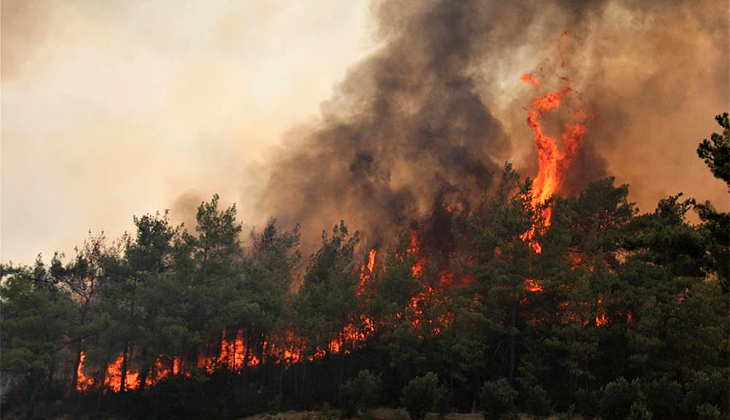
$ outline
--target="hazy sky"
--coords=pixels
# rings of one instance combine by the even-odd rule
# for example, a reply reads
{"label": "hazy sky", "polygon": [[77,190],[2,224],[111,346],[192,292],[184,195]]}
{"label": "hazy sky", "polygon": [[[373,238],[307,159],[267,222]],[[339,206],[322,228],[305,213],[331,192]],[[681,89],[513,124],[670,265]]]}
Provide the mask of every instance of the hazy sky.
{"label": "hazy sky", "polygon": [[364,0],[285,1],[277,0],[235,1],[192,1],[2,0],[2,204],[1,261],[30,262],[39,251],[48,258],[55,249],[69,252],[92,230],[114,237],[131,228],[131,216],[168,208],[180,194],[188,192],[206,198],[217,191],[225,202],[242,201],[241,192],[247,165],[265,155],[265,150],[293,125],[317,116],[319,103],[330,95],[333,83],[344,76],[347,67],[373,47],[366,23],[368,8]]}
{"label": "hazy sky", "polygon": [[[296,139],[307,126],[316,126],[321,105],[332,107],[338,82],[358,80],[365,58],[378,50],[377,19],[368,0],[154,0],[0,0],[2,13],[0,239],[0,262],[30,263],[40,251],[47,259],[56,250],[70,253],[91,231],[115,238],[133,227],[132,216],[170,208],[173,221],[189,220],[191,208],[217,191],[225,204],[236,202],[245,223],[258,223],[265,215],[256,213],[257,189],[264,183],[271,156],[282,153],[282,138]],[[632,197],[643,211],[651,211],[658,198],[679,192],[729,206],[725,185],[714,179],[694,153],[698,142],[718,128],[711,116],[728,108],[728,3],[709,0],[674,2],[644,10],[637,2],[595,1],[597,9],[576,20],[569,9],[554,10],[558,4],[568,7],[571,1],[553,2],[536,13],[536,26],[518,29],[509,21],[523,14],[504,15],[505,22],[491,34],[515,42],[474,64],[485,82],[476,88],[512,141],[511,157],[521,169],[534,170],[532,136],[524,121],[529,92],[517,78],[553,51],[560,32],[583,28],[572,43],[579,72],[574,80],[588,96],[583,98],[602,112],[585,138],[605,162],[605,171],[630,184]],[[395,6],[406,4],[417,10],[421,2],[390,3],[391,11],[408,15]]]}

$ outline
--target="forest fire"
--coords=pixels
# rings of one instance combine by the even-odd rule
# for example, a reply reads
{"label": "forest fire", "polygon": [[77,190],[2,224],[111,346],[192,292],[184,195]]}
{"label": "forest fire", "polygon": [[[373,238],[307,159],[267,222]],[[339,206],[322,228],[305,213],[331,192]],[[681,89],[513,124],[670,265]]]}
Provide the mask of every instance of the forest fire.
{"label": "forest fire", "polygon": [[[296,337],[292,331],[285,331],[263,342],[260,348],[264,352],[258,351],[247,344],[245,330],[237,329],[235,336],[231,338],[225,329],[221,333],[220,346],[215,354],[199,356],[196,367],[210,374],[221,368],[234,372],[240,372],[245,368],[258,366],[266,359],[272,358],[288,367],[304,360],[304,340]],[[373,332],[375,327],[373,321],[361,313],[358,317],[361,327],[350,324],[346,325],[338,336],[330,341],[326,348],[319,347],[306,359],[310,361],[341,352],[348,354],[360,344],[364,343]],[[183,370],[180,356],[170,357],[162,355],[157,360],[149,375],[146,376],[145,385],[151,386],[172,375],[190,375],[190,370]],[[113,362],[108,364],[103,376],[103,388],[116,392],[121,392],[123,356],[121,355]],[[377,249],[371,249],[361,267],[357,291],[358,295],[364,294],[369,283],[373,278],[377,253]],[[77,382],[75,387],[77,391],[86,391],[93,389],[95,381],[93,377],[87,377],[84,373],[85,352],[81,352],[81,361],[78,367]],[[127,370],[124,390],[131,391],[139,388],[141,377],[137,370]]]}
{"label": "forest fire", "polygon": [[[375,332],[377,322],[361,310],[356,312],[353,307],[351,319],[325,346],[314,348],[312,354],[305,354],[306,340],[298,336],[293,329],[285,329],[262,340],[251,341],[246,330],[239,328],[234,334],[223,329],[218,346],[211,351],[201,351],[194,366],[211,374],[220,369],[236,372],[259,366],[271,359],[288,367],[303,361],[312,361],[340,353],[348,354],[364,344]],[[569,85],[561,89],[538,94],[530,103],[527,123],[534,133],[534,142],[537,148],[539,169],[533,185],[532,195],[528,200],[533,209],[541,212],[541,222],[535,222],[529,231],[522,234],[522,240],[527,242],[536,254],[541,254],[542,248],[535,235],[550,227],[552,210],[544,206],[559,190],[571,161],[575,156],[586,129],[585,112],[582,108],[570,109],[572,121],[565,123],[560,141],[546,133],[543,127],[543,118],[548,112],[558,109],[575,92]],[[401,256],[414,258],[409,272],[418,287],[404,308],[395,314],[397,319],[406,320],[419,338],[426,332],[430,335],[437,335],[452,322],[453,316],[447,308],[450,299],[443,293],[454,286],[466,286],[474,280],[471,274],[456,274],[447,264],[438,270],[437,280],[429,281],[424,270],[430,263],[421,243],[419,229],[411,227],[405,254]],[[123,356],[107,365],[102,382],[105,388],[115,392],[122,390],[121,377],[126,376],[124,390],[139,389],[141,378],[140,372],[130,369],[122,374]],[[375,271],[379,250],[374,247],[367,252],[360,266],[355,294],[368,305],[369,290],[377,280]],[[181,358],[161,355],[145,377],[145,385],[150,386],[172,375],[190,375],[190,369],[183,368]],[[84,391],[93,388],[94,380],[85,376],[83,370],[85,356],[82,352],[82,361],[78,368],[77,390]],[[524,282],[524,290],[536,294],[543,293],[545,289],[538,279],[527,278]],[[534,74],[523,74],[520,78],[522,82],[531,84],[538,92],[543,84]],[[449,219],[462,210],[461,203],[442,206]],[[599,299],[595,324],[602,327],[607,321]],[[561,42],[568,35],[564,32],[558,43],[561,67],[565,66]],[[563,302],[566,320],[576,316],[567,311],[569,302]],[[472,300],[479,303],[482,298],[475,294]],[[574,257],[574,266],[581,263],[578,257]],[[494,252],[498,257],[502,251],[497,247]],[[526,298],[520,298],[521,304],[526,304]],[[541,320],[532,319],[533,324]]]}
{"label": "forest fire", "polygon": [[137,1],[98,7],[95,2],[33,2],[9,0],[8,71],[3,67],[3,89],[9,88],[8,163],[2,189],[12,195],[3,205],[6,262],[0,263],[1,413],[11,419],[61,418],[211,420],[298,417],[365,419],[373,417],[450,418],[457,412],[485,418],[720,419],[730,414],[728,321],[730,285],[730,215],[724,205],[730,186],[730,118],[727,113],[728,55],[727,9],[708,0],[661,2],[613,1],[377,0],[260,8],[257,2],[197,2],[184,9],[171,4],[140,8]]}
{"label": "forest fire", "polygon": [[[122,377],[126,376],[124,389],[128,391],[139,389],[141,379],[139,371],[132,369],[128,369],[125,375],[123,371],[124,355],[120,355],[114,362],[108,364],[101,378],[101,383],[103,383],[103,388],[119,393],[122,389]],[[182,373],[180,363],[181,361],[179,357],[171,357],[161,356],[157,358],[151,375],[147,376],[145,382],[146,386],[150,386],[155,384],[171,375],[177,375]],[[78,391],[87,391],[94,388],[95,381],[94,377],[87,377],[84,373],[84,367],[86,356],[82,350],[75,389]]]}

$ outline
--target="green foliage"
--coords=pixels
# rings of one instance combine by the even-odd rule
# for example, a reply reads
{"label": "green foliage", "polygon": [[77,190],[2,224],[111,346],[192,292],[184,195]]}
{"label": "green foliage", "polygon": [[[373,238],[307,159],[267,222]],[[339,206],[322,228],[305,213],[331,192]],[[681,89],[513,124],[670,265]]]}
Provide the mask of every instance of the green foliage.
{"label": "green foliage", "polygon": [[728,382],[727,369],[709,372],[695,371],[691,373],[686,388],[686,393],[682,405],[684,412],[690,415],[698,411],[702,405],[709,404],[728,409],[730,403],[727,391],[730,384]]}
{"label": "green foliage", "polygon": [[523,410],[531,414],[543,416],[549,415],[551,411],[551,402],[547,392],[540,384],[534,383],[530,384],[526,384],[521,387],[521,397]]}
{"label": "green foliage", "polygon": [[360,409],[367,412],[372,408],[377,401],[382,385],[381,376],[372,374],[369,370],[365,369],[358,372],[355,378],[348,380],[339,387],[340,397],[340,404],[343,410],[343,417],[347,418],[351,418],[357,414]]}
{"label": "green foliage", "polygon": [[423,376],[417,377],[411,380],[402,390],[401,402],[407,411],[412,420],[423,420],[430,411],[436,411],[441,417],[445,412],[445,408],[448,404],[450,397],[449,393],[446,387],[440,384],[436,373],[429,372]]}
{"label": "green foliage", "polygon": [[698,406],[696,410],[697,416],[697,420],[718,420],[722,419],[722,415],[718,407],[709,403],[705,403]]}
{"label": "green foliage", "polygon": [[[624,377],[620,377],[614,381],[608,383],[603,387],[599,403],[599,410],[603,419],[610,420],[618,420],[625,419],[632,413],[632,404],[643,399],[639,383],[637,381],[629,382]],[[641,407],[637,406],[637,415],[642,414]]]}
{"label": "green foliage", "polygon": [[571,404],[566,412],[560,413],[557,418],[557,420],[574,420],[575,417],[576,407],[574,404]]}
{"label": "green foliage", "polygon": [[600,395],[599,390],[592,390],[583,388],[579,388],[575,396],[576,403],[576,407],[578,412],[589,415],[594,415],[598,414],[599,409]]}
{"label": "green foliage", "polygon": [[356,306],[356,297],[357,271],[353,260],[355,248],[360,239],[358,231],[351,238],[343,221],[334,226],[331,237],[322,232],[322,247],[311,258],[301,287],[294,303],[294,315],[293,322],[306,340],[309,352],[313,354],[317,348],[328,350],[328,346],[331,340],[338,338],[345,326],[353,317],[353,310]]}
{"label": "green foliage", "polygon": [[[727,257],[730,252],[730,212],[717,212],[709,201],[702,204],[697,204],[696,208],[706,230],[713,240],[709,246],[709,251],[720,280],[723,286],[723,290],[726,294],[730,287],[730,261]],[[727,112],[714,117],[723,130],[721,134],[713,133],[710,140],[705,139],[699,145],[697,151],[698,155],[708,166],[715,177],[725,181],[730,191],[730,121]]]}
{"label": "green foliage", "polygon": [[713,133],[709,141],[706,139],[701,142],[697,150],[698,156],[703,159],[712,172],[714,176],[726,182],[730,189],[730,120],[727,112],[716,116],[715,119],[723,130],[722,134]]}
{"label": "green foliage", "polygon": [[70,329],[69,320],[73,317],[74,306],[68,294],[56,289],[48,277],[44,266],[39,261],[33,271],[26,267],[16,268],[5,266],[1,267],[3,280],[0,286],[0,298],[3,302],[2,313],[2,353],[3,369],[32,377],[45,374],[61,359],[59,351],[63,348],[64,340]]}
{"label": "green foliage", "polygon": [[500,379],[495,381],[486,381],[482,387],[481,394],[481,406],[484,413],[485,420],[505,418],[509,415],[514,412],[516,408],[515,403],[519,394],[509,383],[506,379]]}
{"label": "green foliage", "polygon": [[21,379],[10,395],[3,395],[3,402],[6,406],[9,400],[28,406],[27,417],[32,419],[34,408],[43,391],[52,388],[53,374],[59,364],[63,362],[61,351],[67,343],[67,337],[72,328],[70,321],[74,315],[74,306],[69,294],[57,288],[57,283],[39,259],[34,268],[24,267],[0,266],[0,300],[2,304],[0,347],[0,357],[4,374]]}
{"label": "green foliage", "polygon": [[625,418],[628,420],[652,420],[653,416],[652,412],[648,410],[647,406],[641,401],[636,401],[631,405],[628,417]]}
{"label": "green foliage", "polygon": [[680,405],[683,398],[683,392],[682,387],[677,381],[673,380],[666,376],[664,376],[656,380],[651,381],[645,384],[644,388],[644,392],[648,409],[659,418],[668,420],[678,418]]}

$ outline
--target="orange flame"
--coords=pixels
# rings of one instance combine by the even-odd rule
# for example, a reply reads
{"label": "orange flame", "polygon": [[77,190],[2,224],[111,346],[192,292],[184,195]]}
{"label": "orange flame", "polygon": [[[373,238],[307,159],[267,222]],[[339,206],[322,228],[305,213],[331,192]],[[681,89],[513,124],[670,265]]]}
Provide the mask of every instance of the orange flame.
{"label": "orange flame", "polygon": [[94,382],[92,378],[87,378],[83,372],[83,368],[86,357],[85,353],[82,350],[80,353],[80,362],[77,369],[77,378],[76,389],[79,391],[86,391],[92,386]]}
{"label": "orange flame", "polygon": [[415,229],[412,229],[411,234],[409,248],[407,249],[407,253],[415,256],[416,261],[412,267],[411,271],[414,278],[418,278],[421,274],[424,261],[420,254],[420,245],[418,241],[417,232]]}
{"label": "orange flame", "polygon": [[360,281],[358,285],[357,292],[358,295],[362,295],[365,291],[366,285],[372,277],[372,274],[374,269],[376,256],[377,256],[377,249],[371,249],[368,254],[368,258],[367,262],[362,265],[360,272]]}
{"label": "orange flame", "polygon": [[[104,382],[105,387],[119,393],[121,389],[121,377],[123,360],[123,356],[121,354],[113,363],[109,364],[105,373]],[[130,390],[136,389],[139,385],[139,373],[129,370],[126,375],[125,389]]]}
{"label": "orange flame", "polygon": [[530,74],[523,74],[520,78],[521,81],[525,83],[532,83],[538,90],[540,87],[540,83],[534,75]]}
{"label": "orange flame", "polygon": [[536,280],[532,279],[526,279],[525,282],[525,290],[529,291],[530,292],[538,293],[543,291],[543,287]]}
{"label": "orange flame", "polygon": [[596,313],[595,323],[597,327],[605,326],[608,322],[605,310],[605,308],[603,308],[603,301],[602,296],[598,298]]}
{"label": "orange flame", "polygon": [[[581,108],[572,110],[572,122],[566,123],[561,137],[562,141],[562,151],[557,140],[544,132],[541,121],[547,112],[560,107],[562,101],[574,91],[568,86],[559,91],[548,92],[533,99],[530,104],[530,109],[527,119],[527,123],[534,133],[534,142],[537,147],[539,163],[539,170],[534,182],[531,200],[531,205],[535,208],[545,203],[559,190],[570,163],[577,153],[578,147],[585,133],[587,127],[584,121],[586,116],[585,110]],[[522,238],[528,241],[536,253],[540,253],[542,249],[540,244],[534,240],[537,227],[533,226]],[[524,74],[520,79],[525,83],[532,83],[536,89],[540,89],[540,83],[534,75]],[[550,227],[551,222],[552,210],[546,207],[542,212],[544,228]],[[561,68],[565,65],[561,41],[567,37],[567,32],[563,32],[558,42],[558,49],[561,60]]]}

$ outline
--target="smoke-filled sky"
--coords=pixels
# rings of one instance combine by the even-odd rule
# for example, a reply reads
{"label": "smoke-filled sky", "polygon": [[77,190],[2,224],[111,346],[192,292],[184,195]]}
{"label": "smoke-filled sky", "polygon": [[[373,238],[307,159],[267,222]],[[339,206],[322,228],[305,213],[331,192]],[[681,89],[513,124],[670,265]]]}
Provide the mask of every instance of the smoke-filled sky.
{"label": "smoke-filled sky", "polygon": [[[536,158],[525,110],[534,92],[518,79],[523,72],[536,73],[550,89],[569,82],[594,116],[562,191],[567,195],[594,178],[610,175],[630,185],[631,197],[643,211],[651,211],[658,198],[679,192],[728,207],[727,192],[694,154],[698,142],[716,129],[714,115],[728,109],[728,3],[721,1],[590,1],[568,0],[503,2],[491,0],[330,0],[184,1],[2,0],[2,109],[1,260],[30,263],[38,252],[69,251],[91,231],[117,236],[132,228],[132,216],[169,208],[173,221],[190,221],[194,206],[218,191],[224,203],[237,203],[242,220],[250,227],[275,214],[287,226],[299,221],[309,236],[343,218],[379,241],[384,229],[422,213],[438,191],[450,186],[466,193],[509,159],[526,175],[535,176]],[[566,67],[557,66],[556,40],[567,29]]]}
{"label": "smoke-filled sky", "polygon": [[31,262],[39,251],[49,257],[55,249],[69,252],[86,237],[89,230],[104,231],[113,238],[132,228],[132,216],[173,207],[177,197],[189,193],[193,200],[207,199],[217,191],[225,203],[247,204],[244,189],[249,164],[264,159],[267,150],[294,124],[306,123],[317,115],[319,103],[330,95],[332,85],[345,74],[347,67],[375,45],[368,36],[367,7],[365,1],[290,1],[274,0],[234,1],[34,0],[2,0],[2,261]]}

